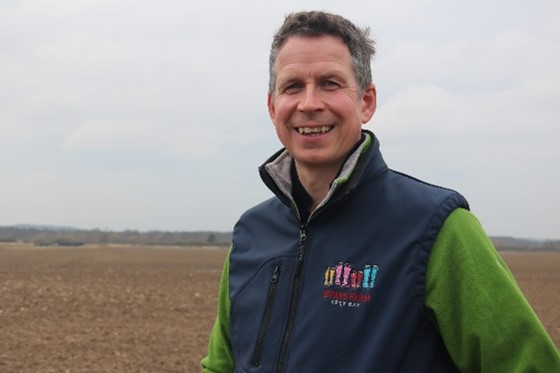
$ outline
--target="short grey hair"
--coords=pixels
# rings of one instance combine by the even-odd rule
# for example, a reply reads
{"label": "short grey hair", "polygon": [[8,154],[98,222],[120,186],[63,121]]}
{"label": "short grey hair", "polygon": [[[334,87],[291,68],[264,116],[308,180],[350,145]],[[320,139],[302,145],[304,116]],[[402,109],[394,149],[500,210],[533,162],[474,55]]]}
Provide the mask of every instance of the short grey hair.
{"label": "short grey hair", "polygon": [[269,93],[273,93],[276,87],[276,63],[279,51],[289,38],[295,36],[311,37],[327,35],[341,38],[348,48],[352,59],[353,70],[361,92],[363,92],[372,84],[371,61],[375,53],[375,41],[369,37],[369,28],[359,28],[345,18],[341,16],[320,11],[292,13],[286,17],[283,24],[273,37],[269,60]]}

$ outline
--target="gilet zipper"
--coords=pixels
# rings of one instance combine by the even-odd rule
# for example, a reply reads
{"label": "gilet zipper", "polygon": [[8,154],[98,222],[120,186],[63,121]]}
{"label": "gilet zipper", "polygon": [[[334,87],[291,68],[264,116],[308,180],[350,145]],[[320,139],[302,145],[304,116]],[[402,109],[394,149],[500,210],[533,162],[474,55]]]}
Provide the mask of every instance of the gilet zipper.
{"label": "gilet zipper", "polygon": [[300,227],[300,234],[299,243],[298,258],[295,271],[293,288],[292,289],[290,304],[288,320],[287,326],[282,340],[276,372],[280,373],[284,372],[286,363],[289,344],[294,327],[300,293],[301,281],[301,273],[306,246],[307,234],[307,228],[305,224]]}
{"label": "gilet zipper", "polygon": [[271,316],[274,304],[275,296],[279,278],[280,272],[280,265],[275,265],[272,276],[270,282],[266,300],[264,313],[259,330],[253,355],[252,362],[252,367],[257,367],[260,365],[264,344],[264,342],[271,319]]}

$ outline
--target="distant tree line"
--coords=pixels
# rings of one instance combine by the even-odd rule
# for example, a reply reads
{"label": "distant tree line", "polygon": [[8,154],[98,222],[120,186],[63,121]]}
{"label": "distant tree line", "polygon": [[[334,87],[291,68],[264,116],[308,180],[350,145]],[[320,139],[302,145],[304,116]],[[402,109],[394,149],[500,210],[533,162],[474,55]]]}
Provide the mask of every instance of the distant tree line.
{"label": "distant tree line", "polygon": [[[0,228],[0,242],[17,242],[32,243],[42,246],[54,245],[63,246],[78,246],[86,244],[121,244],[144,245],[193,246],[229,246],[231,242],[231,232],[197,231],[190,232],[186,231],[151,231],[143,232],[134,230],[114,231],[96,229],[92,230],[84,230],[72,228],[63,228],[35,226],[9,226]],[[530,250],[553,251],[560,251],[560,240],[534,240],[505,237],[490,237],[498,251],[525,251]]]}
{"label": "distant tree line", "polygon": [[560,240],[538,240],[522,239],[507,237],[491,237],[492,242],[498,251],[526,251],[530,250],[541,251],[560,251]]}
{"label": "distant tree line", "polygon": [[130,230],[121,231],[68,229],[53,229],[33,227],[26,227],[11,226],[7,227],[0,227],[0,242],[19,242],[32,243],[43,246],[53,245],[66,246],[79,246],[85,244],[123,244],[142,245],[215,246],[229,246],[231,241],[231,232],[198,231],[194,232],[149,231],[145,232]]}

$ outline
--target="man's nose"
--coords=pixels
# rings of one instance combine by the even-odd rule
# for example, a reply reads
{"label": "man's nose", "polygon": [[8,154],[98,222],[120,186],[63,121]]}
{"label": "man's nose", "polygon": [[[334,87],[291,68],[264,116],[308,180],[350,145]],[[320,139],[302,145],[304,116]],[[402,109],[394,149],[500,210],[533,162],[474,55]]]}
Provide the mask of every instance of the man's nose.
{"label": "man's nose", "polygon": [[323,104],[322,100],[320,96],[320,91],[315,87],[307,86],[304,91],[299,102],[298,109],[304,112],[311,112],[323,109]]}

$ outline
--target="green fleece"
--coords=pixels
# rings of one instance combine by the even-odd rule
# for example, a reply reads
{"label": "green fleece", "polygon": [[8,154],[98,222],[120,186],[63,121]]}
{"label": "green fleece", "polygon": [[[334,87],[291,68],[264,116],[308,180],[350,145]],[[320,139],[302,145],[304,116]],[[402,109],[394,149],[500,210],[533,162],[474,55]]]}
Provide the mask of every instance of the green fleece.
{"label": "green fleece", "polygon": [[[518,287],[511,273],[473,214],[463,209],[456,209],[446,220],[432,248],[427,272],[425,303],[430,317],[440,332],[452,359],[462,372],[491,372],[495,373],[530,372],[560,372],[560,354]],[[218,373],[233,372],[235,365],[229,338],[229,327],[230,301],[228,292],[229,258],[228,254],[221,279],[218,303],[218,314],[210,337],[208,354],[202,361],[203,373]]]}
{"label": "green fleece", "polygon": [[430,256],[426,285],[425,305],[431,312],[434,323],[439,329],[447,349],[455,363],[462,372],[560,372],[560,354],[517,285],[513,276],[485,233],[475,216],[466,210],[457,209],[448,217],[438,235]]}
{"label": "green fleece", "polygon": [[229,279],[229,253],[227,254],[221,278],[218,296],[217,315],[210,337],[208,349],[208,354],[201,362],[203,368],[203,372],[208,373],[222,373],[234,371],[234,361],[229,337],[230,317]]}

